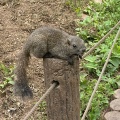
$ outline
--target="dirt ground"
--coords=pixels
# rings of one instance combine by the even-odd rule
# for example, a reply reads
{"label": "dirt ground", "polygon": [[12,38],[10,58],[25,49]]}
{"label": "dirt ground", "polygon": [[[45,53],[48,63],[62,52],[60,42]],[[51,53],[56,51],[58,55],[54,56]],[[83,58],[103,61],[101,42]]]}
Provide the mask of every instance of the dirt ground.
{"label": "dirt ground", "polygon": [[[6,65],[14,65],[17,58],[17,56],[27,38],[32,31],[37,28],[43,25],[49,25],[54,27],[59,28],[69,33],[74,34],[75,34],[75,29],[76,27],[75,20],[78,19],[75,14],[64,2],[65,1],[55,0],[0,0],[0,61],[1,61]],[[27,102],[24,102],[14,96],[13,91],[13,87],[12,85],[6,88],[5,93],[5,95],[1,96],[0,97],[0,119],[3,120],[19,120],[24,117],[26,113],[30,110],[35,103],[45,91],[44,83],[43,64],[41,59],[37,59],[33,57],[32,57],[30,61],[30,63],[28,71],[28,77],[30,80],[30,85],[33,91],[34,97],[33,99]],[[32,115],[30,120],[46,120],[46,111],[44,110],[40,110],[40,108],[38,108]],[[0,82],[2,80],[1,76],[0,78]]]}

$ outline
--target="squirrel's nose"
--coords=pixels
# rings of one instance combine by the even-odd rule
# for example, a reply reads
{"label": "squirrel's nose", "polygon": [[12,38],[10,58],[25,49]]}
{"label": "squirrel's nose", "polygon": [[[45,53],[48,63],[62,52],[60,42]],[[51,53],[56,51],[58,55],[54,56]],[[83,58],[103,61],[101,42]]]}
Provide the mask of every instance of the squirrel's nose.
{"label": "squirrel's nose", "polygon": [[83,48],[81,51],[84,53],[85,51],[86,53],[86,48]]}
{"label": "squirrel's nose", "polygon": [[83,55],[86,50],[86,48],[81,48],[83,49],[79,49],[78,52],[79,53],[82,55],[82,53]]}
{"label": "squirrel's nose", "polygon": [[80,50],[81,54],[83,54],[86,50],[86,48],[83,48]]}

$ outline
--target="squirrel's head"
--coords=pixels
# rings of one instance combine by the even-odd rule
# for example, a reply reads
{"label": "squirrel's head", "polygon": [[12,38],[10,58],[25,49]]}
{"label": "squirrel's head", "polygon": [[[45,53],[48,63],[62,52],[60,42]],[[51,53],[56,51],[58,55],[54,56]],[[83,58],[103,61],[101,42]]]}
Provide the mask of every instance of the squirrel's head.
{"label": "squirrel's head", "polygon": [[72,55],[76,55],[80,57],[78,58],[81,58],[81,60],[84,53],[86,50],[86,48],[83,40],[77,36],[69,36],[71,37],[67,40],[67,44],[69,45],[70,54]]}

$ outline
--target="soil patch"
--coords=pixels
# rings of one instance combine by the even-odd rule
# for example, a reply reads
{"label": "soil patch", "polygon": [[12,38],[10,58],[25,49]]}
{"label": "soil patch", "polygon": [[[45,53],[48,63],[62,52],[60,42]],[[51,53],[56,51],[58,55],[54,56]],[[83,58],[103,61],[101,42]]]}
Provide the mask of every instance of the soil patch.
{"label": "soil patch", "polygon": [[[55,27],[63,30],[71,34],[75,34],[75,27],[76,29],[75,20],[77,18],[74,12],[63,2],[59,0],[4,0],[0,0],[0,61],[1,61],[6,65],[14,65],[17,58],[17,56],[29,34],[35,29],[43,25],[46,25]],[[33,99],[26,102],[24,102],[14,96],[13,91],[13,86],[8,86],[5,90],[4,94],[1,95],[0,102],[0,119],[5,120],[20,120],[31,108],[34,104],[44,92],[45,90],[44,83],[43,64],[41,59],[37,59],[33,57],[32,57],[30,61],[30,64],[28,70],[28,77],[30,80],[30,85],[33,91],[34,97]],[[38,106],[38,108],[33,114],[31,117],[31,120],[45,120],[46,112],[45,110],[41,110]],[[0,81],[3,80],[3,77],[0,73]]]}

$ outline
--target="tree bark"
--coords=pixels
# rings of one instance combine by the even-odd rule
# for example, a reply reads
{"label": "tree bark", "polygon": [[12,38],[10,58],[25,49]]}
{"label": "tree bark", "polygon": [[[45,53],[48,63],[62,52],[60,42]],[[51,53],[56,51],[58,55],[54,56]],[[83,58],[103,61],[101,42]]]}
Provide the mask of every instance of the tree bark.
{"label": "tree bark", "polygon": [[46,100],[47,102],[47,110],[48,120],[80,120],[80,103],[79,86],[79,81],[80,83],[79,77],[80,79],[79,72],[79,62],[78,58],[75,58],[74,63],[74,65],[69,65],[67,61],[58,59],[53,59],[47,58],[45,59],[44,60],[44,67],[45,83],[46,89],[48,89],[53,81],[57,81],[59,82],[59,86],[53,90],[47,98]]}

